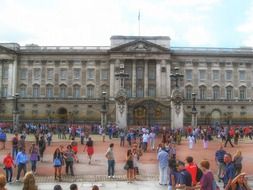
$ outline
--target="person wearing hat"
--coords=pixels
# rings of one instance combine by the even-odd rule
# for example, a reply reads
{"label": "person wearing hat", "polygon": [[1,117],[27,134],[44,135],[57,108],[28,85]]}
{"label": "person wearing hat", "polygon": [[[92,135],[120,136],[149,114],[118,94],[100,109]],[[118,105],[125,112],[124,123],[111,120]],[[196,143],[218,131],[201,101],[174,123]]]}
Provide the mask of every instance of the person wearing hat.
{"label": "person wearing hat", "polygon": [[248,184],[247,181],[246,177],[245,179],[246,173],[241,173],[235,177],[232,181],[231,186],[232,190],[251,190],[251,189]]}

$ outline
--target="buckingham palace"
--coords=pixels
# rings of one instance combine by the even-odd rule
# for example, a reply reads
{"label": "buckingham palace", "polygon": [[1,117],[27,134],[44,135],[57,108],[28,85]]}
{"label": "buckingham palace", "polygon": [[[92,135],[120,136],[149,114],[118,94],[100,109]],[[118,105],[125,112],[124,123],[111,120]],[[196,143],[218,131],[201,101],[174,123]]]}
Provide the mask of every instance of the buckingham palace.
{"label": "buckingham palace", "polygon": [[[253,122],[253,48],[227,48],[171,47],[169,36],[112,36],[110,46],[42,46],[35,44],[21,46],[16,43],[0,43],[0,122],[12,121],[13,115],[18,113],[20,122],[45,122],[54,123],[61,122],[82,123],[101,122],[101,110],[106,107],[105,111],[107,122],[116,122],[116,112],[115,99],[121,84],[123,86],[127,95],[127,125],[170,125],[172,108],[171,109],[172,93],[173,89],[178,87],[183,92],[183,125],[189,125],[192,121],[192,106],[196,106],[196,115],[199,125],[234,124],[248,124]],[[126,78],[117,77],[120,72],[126,73]],[[179,78],[174,79],[175,74],[179,74]],[[196,97],[193,103],[193,93]]]}

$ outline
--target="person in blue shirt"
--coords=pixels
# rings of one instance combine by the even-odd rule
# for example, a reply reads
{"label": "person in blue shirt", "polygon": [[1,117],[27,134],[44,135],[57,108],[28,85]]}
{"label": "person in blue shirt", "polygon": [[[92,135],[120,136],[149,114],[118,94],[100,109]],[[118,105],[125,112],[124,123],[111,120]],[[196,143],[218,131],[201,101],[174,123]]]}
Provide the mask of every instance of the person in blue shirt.
{"label": "person in blue shirt", "polygon": [[168,172],[168,162],[169,156],[165,149],[164,143],[161,148],[161,151],[158,152],[157,158],[159,162],[159,184],[162,185],[167,185],[168,183],[167,184]]}
{"label": "person in blue shirt", "polygon": [[28,161],[29,160],[24,148],[22,148],[18,153],[16,157],[15,166],[19,167],[18,168],[16,181],[19,181],[20,175],[23,169],[24,172],[24,176],[26,174],[27,170],[26,165]]}
{"label": "person in blue shirt", "polygon": [[224,185],[224,190],[228,190],[231,189],[231,185],[232,181],[235,177],[235,173],[236,173],[235,167],[232,161],[232,157],[231,154],[227,153],[224,156],[224,161],[226,165],[225,167],[224,174],[223,178],[222,178]]}
{"label": "person in blue shirt", "polygon": [[215,156],[215,160],[218,167],[218,170],[217,175],[220,183],[221,176],[224,172],[225,166],[224,160],[224,156],[226,153],[227,152],[223,149],[223,145],[221,144],[219,148],[220,149],[216,151]]}

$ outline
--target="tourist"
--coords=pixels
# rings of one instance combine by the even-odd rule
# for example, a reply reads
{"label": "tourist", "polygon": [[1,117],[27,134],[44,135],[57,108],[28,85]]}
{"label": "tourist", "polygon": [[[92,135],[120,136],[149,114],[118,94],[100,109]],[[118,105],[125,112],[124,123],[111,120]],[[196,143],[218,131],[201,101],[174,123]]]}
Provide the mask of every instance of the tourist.
{"label": "tourist", "polygon": [[155,139],[156,135],[154,131],[152,129],[149,135],[150,147],[150,148],[153,152],[155,149]]}
{"label": "tourist", "polygon": [[127,177],[128,183],[132,183],[134,179],[134,170],[133,155],[131,149],[128,149],[127,154],[126,161],[127,169],[126,167],[127,171]]}
{"label": "tourist", "polygon": [[170,169],[169,176],[169,181],[168,190],[172,190],[177,189],[175,188],[177,183],[178,183],[178,177],[179,175],[177,169],[176,159],[173,158],[169,160],[169,171]]}
{"label": "tourist", "polygon": [[0,129],[0,142],[2,142],[2,146],[0,150],[4,150],[5,148],[5,146],[7,138],[6,134],[2,129],[1,127]]}
{"label": "tourist", "polygon": [[71,184],[70,186],[70,190],[78,190],[78,188],[77,184]]}
{"label": "tourist", "polygon": [[166,152],[164,144],[163,144],[160,152],[158,152],[157,158],[159,162],[159,184],[161,185],[165,185],[169,184],[167,182],[168,166],[168,153]]}
{"label": "tourist", "polygon": [[222,177],[221,175],[223,175],[225,167],[224,158],[224,154],[225,156],[226,152],[223,148],[223,147],[222,143],[217,151],[216,150],[215,156],[215,160],[218,168],[217,175],[219,181],[219,183]]}
{"label": "tourist", "polygon": [[71,146],[73,151],[75,155],[75,157],[74,157],[76,162],[79,162],[79,160],[77,156],[78,150],[78,143],[75,139],[75,137],[72,137]]}
{"label": "tourist", "polygon": [[39,152],[37,147],[34,142],[33,144],[32,142],[32,145],[29,151],[30,155],[31,167],[31,171],[32,169],[33,174],[36,174],[36,167],[39,156]]}
{"label": "tourist", "polygon": [[203,145],[204,149],[207,149],[208,147],[208,139],[209,141],[207,131],[204,131],[203,134]]}
{"label": "tourist", "polygon": [[2,174],[0,174],[0,190],[8,190],[5,188],[6,182],[6,177]]}
{"label": "tourist", "polygon": [[6,179],[7,183],[11,183],[12,181],[13,172],[13,168],[14,164],[13,159],[10,152],[9,151],[5,157],[4,156],[3,163],[6,174]]}
{"label": "tourist", "polygon": [[40,138],[38,145],[39,143],[39,151],[40,157],[40,161],[43,162],[43,158],[44,152],[46,148],[46,142],[44,137],[43,134]]}
{"label": "tourist", "polygon": [[247,182],[246,173],[241,173],[237,175],[233,180],[231,184],[232,190],[251,190],[251,189],[248,184]]}
{"label": "tourist", "polygon": [[25,136],[23,134],[20,136],[20,140],[18,142],[18,150],[23,149],[27,148],[26,147],[25,144]]}
{"label": "tourist", "polygon": [[[225,148],[228,142],[229,142],[232,148],[233,147],[235,146],[233,145],[231,140],[232,138],[231,133],[230,135],[229,131],[225,131],[225,135],[226,139],[224,146]],[[227,128],[227,130],[228,130],[228,129]]]}
{"label": "tourist", "polygon": [[114,178],[114,172],[115,162],[113,149],[114,145],[112,142],[107,150],[106,154],[105,155],[108,161],[108,177],[110,178]]}
{"label": "tourist", "polygon": [[55,171],[54,174],[55,172],[55,180],[57,180],[57,176],[60,182],[61,180],[61,172],[63,160],[63,156],[59,148],[56,148],[56,149],[53,156],[53,163]]}
{"label": "tourist", "polygon": [[86,143],[85,147],[84,148],[84,153],[86,150],[89,158],[89,164],[91,164],[92,155],[94,154],[93,141],[91,138],[92,137],[89,137],[87,142]]}
{"label": "tourist", "polygon": [[52,132],[50,131],[48,131],[46,135],[48,146],[50,146],[52,141]]}
{"label": "tourist", "polygon": [[179,173],[178,177],[177,186],[182,186],[180,187],[184,186],[186,189],[190,189],[192,184],[192,180],[191,175],[185,168],[185,163],[181,161],[178,161],[177,165],[178,167],[178,173]]}
{"label": "tourist", "polygon": [[120,131],[119,137],[120,135],[120,146],[123,147],[124,147],[125,141],[125,132],[122,128]]}
{"label": "tourist", "polygon": [[68,144],[67,149],[64,153],[64,155],[66,166],[65,170],[67,175],[68,175],[69,167],[70,169],[71,176],[74,176],[73,166],[75,157],[75,154],[73,150],[72,149],[71,145],[69,145]]}
{"label": "tourist", "polygon": [[134,146],[132,151],[133,157],[134,172],[134,180],[136,177],[136,175],[139,175],[139,161],[141,154],[139,150],[137,149],[138,147],[136,146],[138,145]]}
{"label": "tourist", "polygon": [[17,164],[18,168],[17,174],[16,181],[19,181],[20,175],[23,169],[24,175],[25,175],[27,170],[26,165],[28,161],[28,157],[26,153],[24,148],[22,149],[21,149],[18,153],[16,157],[15,166],[16,166]]}
{"label": "tourist", "polygon": [[235,173],[236,177],[240,172],[241,174],[242,166],[242,158],[243,160],[242,154],[240,150],[236,150],[238,151],[233,155],[233,160],[232,158],[236,171],[236,175]]}
{"label": "tourist", "polygon": [[193,134],[191,134],[187,137],[189,145],[189,149],[193,149],[193,144],[194,146],[195,140]]}
{"label": "tourist", "polygon": [[224,175],[222,179],[223,181],[224,186],[223,184],[223,186],[224,190],[229,190],[231,187],[232,180],[233,180],[235,176],[236,170],[232,161],[232,157],[231,154],[227,153],[224,156],[224,162],[226,166],[225,165]]}
{"label": "tourist", "polygon": [[145,131],[143,135],[142,136],[142,148],[144,152],[146,152],[148,147],[149,134],[148,133],[146,128]]}
{"label": "tourist", "polygon": [[15,133],[14,137],[12,139],[12,158],[15,159],[18,152],[18,143],[19,145],[18,140],[18,133]]}
{"label": "tourist", "polygon": [[[216,186],[215,180],[213,174],[209,169],[210,168],[210,164],[209,161],[205,160],[202,160],[200,163],[201,169],[203,173],[203,176],[201,177],[200,184],[200,190],[216,190],[217,184]],[[214,187],[213,185],[215,182],[215,189],[212,187]]]}
{"label": "tourist", "polygon": [[27,172],[24,177],[24,182],[23,180],[24,185],[23,186],[23,190],[38,190],[38,188],[35,181],[35,178],[32,172]]}
{"label": "tourist", "polygon": [[97,185],[93,185],[92,190],[99,190],[99,187]]}
{"label": "tourist", "polygon": [[187,156],[186,159],[187,164],[185,168],[191,175],[192,181],[192,186],[195,186],[197,183],[197,178],[196,180],[197,175],[197,171],[198,169],[197,165],[193,162],[193,157],[191,156]]}
{"label": "tourist", "polygon": [[61,186],[62,185],[56,184],[58,185],[55,185],[53,190],[63,190]]}

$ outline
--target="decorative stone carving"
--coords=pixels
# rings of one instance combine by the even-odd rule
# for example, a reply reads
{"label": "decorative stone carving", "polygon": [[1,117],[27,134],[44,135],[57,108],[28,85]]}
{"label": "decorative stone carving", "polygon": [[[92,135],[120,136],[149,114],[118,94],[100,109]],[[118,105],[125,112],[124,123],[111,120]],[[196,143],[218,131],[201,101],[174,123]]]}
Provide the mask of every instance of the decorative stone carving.
{"label": "decorative stone carving", "polygon": [[126,104],[127,94],[125,89],[121,88],[118,92],[115,99],[116,100],[119,107],[119,111],[121,115],[124,113]]}
{"label": "decorative stone carving", "polygon": [[179,89],[175,89],[172,93],[172,95],[171,99],[175,106],[175,110],[177,114],[177,116],[180,112],[181,107],[183,100],[183,96]]}

